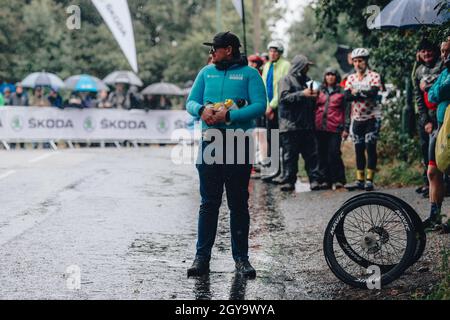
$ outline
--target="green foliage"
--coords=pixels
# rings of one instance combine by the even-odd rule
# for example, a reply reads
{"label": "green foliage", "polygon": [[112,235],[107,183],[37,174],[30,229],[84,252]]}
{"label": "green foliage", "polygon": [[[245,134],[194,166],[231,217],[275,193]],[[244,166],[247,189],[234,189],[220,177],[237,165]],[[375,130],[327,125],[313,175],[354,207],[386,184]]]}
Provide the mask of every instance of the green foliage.
{"label": "green foliage", "polygon": [[450,300],[450,269],[449,265],[450,255],[450,250],[441,244],[441,272],[443,276],[440,282],[435,287],[433,291],[430,295],[426,297],[426,300]]}
{"label": "green foliage", "polygon": [[[12,82],[19,81],[32,72],[45,70],[56,73],[63,78],[74,74],[87,73],[102,77],[117,69],[130,69],[128,63],[103,20],[90,0],[80,0],[76,2],[69,0],[0,0],[0,79]],[[216,10],[215,1],[204,0],[128,0],[134,28],[140,78],[147,84],[164,80],[182,84],[188,80],[192,80],[207,60],[208,48],[202,46],[202,42],[211,39],[216,32]],[[236,33],[242,38],[242,27],[240,19],[230,1],[222,0],[222,28]],[[69,30],[66,26],[66,20],[70,17],[65,8],[73,4],[79,5],[81,9],[81,30]],[[265,22],[273,12],[273,1],[262,1],[262,18]],[[251,2],[247,1],[246,9],[248,22],[247,37],[251,38],[252,29]],[[266,38],[268,34],[266,23],[262,23],[262,33]],[[249,41],[249,52],[253,52],[252,41]]]}
{"label": "green foliage", "polygon": [[[420,38],[424,36],[432,37],[437,43],[450,34],[449,31],[450,21],[444,25],[436,28],[422,28],[415,30],[368,30],[367,23],[370,13],[367,13],[367,8],[371,5],[376,5],[383,9],[391,0],[362,0],[350,2],[345,0],[319,0],[316,7],[316,14],[319,24],[317,35],[322,38],[325,35],[330,35],[337,36],[339,28],[345,28],[349,31],[353,31],[360,35],[362,40],[358,45],[368,47],[371,51],[372,57],[371,62],[372,66],[384,76],[385,80],[396,85],[400,88],[404,89],[404,78],[410,75],[415,58],[416,48]],[[442,10],[448,10],[443,5]],[[442,5],[447,3],[443,0]],[[345,19],[341,20],[343,16]]]}
{"label": "green foliage", "polygon": [[299,22],[293,24],[289,31],[290,35],[289,56],[290,60],[297,54],[304,54],[316,64],[310,69],[309,76],[316,81],[322,81],[324,70],[328,67],[336,67],[339,71],[339,66],[335,57],[335,53],[339,44],[354,46],[358,45],[361,41],[361,37],[355,32],[346,28],[345,25],[344,17],[340,17],[336,29],[336,35],[326,34],[318,38],[316,33],[319,27],[317,19],[312,6],[305,7],[303,19]]}

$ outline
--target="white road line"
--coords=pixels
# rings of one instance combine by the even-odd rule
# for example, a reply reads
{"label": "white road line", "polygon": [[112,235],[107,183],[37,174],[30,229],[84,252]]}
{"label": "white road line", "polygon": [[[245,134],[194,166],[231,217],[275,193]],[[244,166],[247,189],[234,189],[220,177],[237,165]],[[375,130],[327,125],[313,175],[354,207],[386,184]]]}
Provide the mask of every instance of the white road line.
{"label": "white road line", "polygon": [[11,171],[7,171],[6,173],[0,175],[0,180],[5,178],[17,172],[14,170],[9,170]]}
{"label": "white road line", "polygon": [[35,163],[45,159],[52,156],[61,153],[57,151],[55,152],[47,153],[35,158],[28,161],[30,163]]}

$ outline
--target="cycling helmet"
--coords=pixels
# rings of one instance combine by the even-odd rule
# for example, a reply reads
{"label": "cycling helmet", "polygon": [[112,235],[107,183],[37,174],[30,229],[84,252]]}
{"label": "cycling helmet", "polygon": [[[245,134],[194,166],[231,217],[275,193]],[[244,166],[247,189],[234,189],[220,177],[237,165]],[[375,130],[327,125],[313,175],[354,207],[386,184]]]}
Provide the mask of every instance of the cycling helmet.
{"label": "cycling helmet", "polygon": [[282,53],[284,52],[284,48],[283,44],[279,41],[275,41],[277,40],[269,42],[268,47],[267,45],[267,50],[270,50],[270,48],[275,48],[278,52]]}
{"label": "cycling helmet", "polygon": [[351,58],[353,59],[361,57],[364,58],[368,59],[370,55],[370,54],[368,50],[364,48],[357,48],[352,51]]}

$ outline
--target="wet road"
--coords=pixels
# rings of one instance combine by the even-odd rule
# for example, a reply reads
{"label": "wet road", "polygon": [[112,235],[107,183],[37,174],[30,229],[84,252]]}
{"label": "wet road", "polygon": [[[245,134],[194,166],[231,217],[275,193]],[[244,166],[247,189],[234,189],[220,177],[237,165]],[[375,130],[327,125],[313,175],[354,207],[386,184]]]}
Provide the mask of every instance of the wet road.
{"label": "wet road", "polygon": [[[234,276],[234,265],[230,251],[229,220],[224,198],[212,260],[210,277],[198,279],[186,279],[186,269],[191,263],[195,250],[197,215],[199,200],[197,174],[194,165],[175,165],[170,161],[171,147],[151,147],[138,149],[85,149],[52,151],[0,151],[0,196],[1,202],[0,225],[0,299],[300,299],[375,298],[381,294],[354,290],[339,282],[329,271],[322,254],[322,238],[326,225],[334,211],[353,193],[327,191],[311,193],[281,194],[273,187],[251,180],[251,223],[250,256],[258,274],[257,279],[247,281]],[[432,268],[426,276],[417,272],[416,267],[390,287],[420,288],[435,278],[436,262],[426,254],[418,265]],[[415,195],[412,189],[389,190],[405,199],[424,215],[427,203]],[[69,266],[80,267],[81,287],[74,290],[70,285]],[[428,279],[422,285],[417,278]]]}

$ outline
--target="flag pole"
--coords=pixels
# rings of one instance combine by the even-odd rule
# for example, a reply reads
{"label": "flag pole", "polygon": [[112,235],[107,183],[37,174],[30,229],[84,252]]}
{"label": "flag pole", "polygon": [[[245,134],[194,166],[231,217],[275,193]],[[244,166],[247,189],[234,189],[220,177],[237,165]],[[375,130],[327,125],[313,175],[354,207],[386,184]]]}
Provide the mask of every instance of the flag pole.
{"label": "flag pole", "polygon": [[243,29],[243,33],[244,51],[244,52],[247,57],[247,47],[246,30],[246,26],[245,9],[244,0],[241,0],[242,10],[242,17]]}

